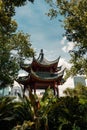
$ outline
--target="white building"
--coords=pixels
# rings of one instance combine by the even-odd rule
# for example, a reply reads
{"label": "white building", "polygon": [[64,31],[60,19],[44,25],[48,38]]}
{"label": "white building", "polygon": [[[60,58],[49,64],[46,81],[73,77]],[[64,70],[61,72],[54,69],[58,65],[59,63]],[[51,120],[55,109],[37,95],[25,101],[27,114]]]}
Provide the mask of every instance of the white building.
{"label": "white building", "polygon": [[81,84],[85,86],[87,86],[87,79],[84,78],[84,76],[75,76],[72,78],[73,77],[68,78],[66,82],[64,84],[59,86],[59,94],[60,96],[64,96],[63,91],[67,88],[73,88],[79,84]]}

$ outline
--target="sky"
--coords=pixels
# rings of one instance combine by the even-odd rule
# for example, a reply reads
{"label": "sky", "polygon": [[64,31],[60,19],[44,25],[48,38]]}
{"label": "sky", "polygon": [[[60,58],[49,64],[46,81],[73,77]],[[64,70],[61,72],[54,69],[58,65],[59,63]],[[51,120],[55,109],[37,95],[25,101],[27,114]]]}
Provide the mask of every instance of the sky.
{"label": "sky", "polygon": [[50,19],[46,14],[48,11],[50,7],[49,6],[45,1],[46,0],[35,0],[34,4],[33,4],[29,2],[25,6],[17,8],[16,9],[16,14],[14,18],[17,21],[18,25],[18,30],[22,30],[23,32],[28,33],[31,35],[30,39],[32,46],[36,52],[37,56],[41,49],[43,49],[45,56],[48,60],[54,60],[60,56],[61,56],[61,62],[65,63],[66,65],[66,61],[69,61],[70,57],[68,52],[73,49],[73,43],[68,42],[64,36],[63,38],[64,30],[62,24],[58,19],[61,19],[61,16],[58,17],[58,18],[51,20]]}

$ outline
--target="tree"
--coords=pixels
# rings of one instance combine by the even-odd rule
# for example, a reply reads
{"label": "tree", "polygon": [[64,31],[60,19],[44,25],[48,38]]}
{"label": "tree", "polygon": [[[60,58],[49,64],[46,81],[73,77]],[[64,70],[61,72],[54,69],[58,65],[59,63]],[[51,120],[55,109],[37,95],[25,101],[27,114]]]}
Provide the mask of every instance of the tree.
{"label": "tree", "polygon": [[[7,86],[12,84],[14,79],[17,76],[19,68],[20,62],[23,58],[32,57],[34,55],[34,51],[31,46],[30,39],[30,35],[26,34],[25,34],[22,32],[16,32],[17,28],[17,24],[15,20],[13,20],[13,16],[15,15],[15,7],[18,7],[26,4],[27,0],[21,0],[16,1],[8,0],[1,0],[0,3],[0,88],[7,87]],[[13,54],[14,49],[17,54],[15,57],[14,52]],[[34,1],[32,0],[28,0],[32,2]]]}
{"label": "tree", "polygon": [[31,104],[31,100],[26,96],[22,97],[19,97],[19,103],[18,101],[14,107],[14,115],[17,122],[18,123],[19,121],[19,124],[23,124],[24,120],[28,121],[31,120],[29,121],[34,121],[34,114]]}
{"label": "tree", "polygon": [[50,110],[47,115],[48,117],[48,121],[49,129],[52,130],[75,130],[73,129],[78,130],[84,130],[82,129],[86,130],[87,128],[87,124],[86,126],[87,120],[87,115],[85,111],[87,107],[87,103],[85,106],[79,103],[79,99],[76,97],[71,97],[65,96],[67,97],[63,97],[59,98],[57,102],[53,105],[52,106]]}
{"label": "tree", "polygon": [[80,102],[84,104],[87,103],[87,87],[82,85],[83,84],[77,84],[79,85],[75,86],[75,88],[70,89],[72,88],[67,88],[67,89],[63,91],[65,92],[63,92],[66,96],[73,97],[77,96],[79,98]]}
{"label": "tree", "polygon": [[68,74],[68,76],[71,75],[81,74],[85,74],[87,77],[87,66],[86,68],[87,60],[87,38],[86,40],[87,34],[87,1],[85,0],[56,0],[56,3],[52,3],[53,1],[54,0],[49,0],[49,1],[47,0],[48,4],[50,1],[51,3],[52,9],[51,8],[48,14],[51,18],[56,17],[57,17],[59,13],[60,15],[64,16],[62,20],[63,20],[63,24],[64,26],[65,32],[64,36],[66,36],[67,40],[74,42],[74,49],[71,51],[70,52],[71,58],[70,63],[72,63],[73,64]]}
{"label": "tree", "polygon": [[0,98],[0,129],[2,130],[6,130],[4,129],[11,130],[13,127],[18,126],[16,127],[23,125],[23,129],[22,127],[23,130],[24,126],[29,128],[33,126],[31,125],[34,125],[34,114],[32,109],[31,102],[26,96],[23,98],[21,97],[19,101],[16,101],[14,97],[9,97],[7,96],[5,97],[6,96]]}
{"label": "tree", "polygon": [[16,121],[14,115],[14,107],[16,104],[14,101],[14,97],[9,97],[5,96],[7,97],[0,97],[0,129],[3,130],[8,129],[6,130],[11,130],[11,129],[15,124],[16,126]]}
{"label": "tree", "polygon": [[38,115],[40,119],[40,129],[43,130],[49,130],[48,121],[48,113],[55,103],[57,102],[58,98],[56,95],[55,97],[52,89],[50,89],[50,85],[46,90],[42,97],[40,101],[40,109],[38,111]]}

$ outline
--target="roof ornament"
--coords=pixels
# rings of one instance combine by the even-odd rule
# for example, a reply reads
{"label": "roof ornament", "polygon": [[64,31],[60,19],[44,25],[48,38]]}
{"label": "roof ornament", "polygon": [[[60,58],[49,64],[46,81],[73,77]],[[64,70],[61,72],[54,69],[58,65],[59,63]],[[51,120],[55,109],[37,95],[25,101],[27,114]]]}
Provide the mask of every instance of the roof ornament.
{"label": "roof ornament", "polygon": [[38,60],[41,62],[43,60],[44,56],[43,50],[42,48],[39,54]]}

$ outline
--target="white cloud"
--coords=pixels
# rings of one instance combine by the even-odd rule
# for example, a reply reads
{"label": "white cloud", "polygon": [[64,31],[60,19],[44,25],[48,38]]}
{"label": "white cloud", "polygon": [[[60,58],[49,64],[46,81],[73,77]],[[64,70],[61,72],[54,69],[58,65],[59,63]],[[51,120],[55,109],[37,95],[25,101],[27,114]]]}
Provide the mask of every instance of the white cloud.
{"label": "white cloud", "polygon": [[74,43],[72,42],[68,42],[67,41],[66,46],[65,46],[61,49],[65,52],[70,52],[68,51],[73,50],[74,46]]}
{"label": "white cloud", "polygon": [[63,44],[62,50],[65,52],[70,52],[68,51],[73,50],[74,46],[75,46],[73,42],[68,42],[66,38],[67,37],[63,37],[63,38],[60,43],[61,43],[62,46]]}
{"label": "white cloud", "polygon": [[62,65],[63,65],[63,69],[64,68],[70,69],[71,65],[71,64],[67,62],[64,58],[60,58],[59,62],[59,66]]}
{"label": "white cloud", "polygon": [[63,37],[62,41],[61,39],[61,44],[64,45],[66,40],[66,37]]}

